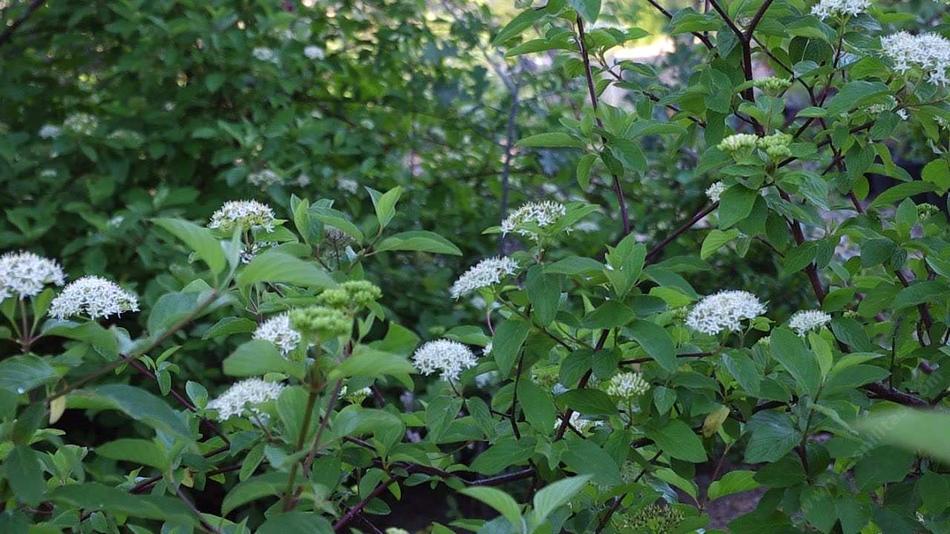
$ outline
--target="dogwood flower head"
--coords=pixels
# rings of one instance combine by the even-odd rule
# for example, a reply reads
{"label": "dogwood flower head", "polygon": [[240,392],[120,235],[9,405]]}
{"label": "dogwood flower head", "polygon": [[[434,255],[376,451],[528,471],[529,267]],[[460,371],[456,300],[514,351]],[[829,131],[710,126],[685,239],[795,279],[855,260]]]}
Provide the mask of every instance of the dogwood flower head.
{"label": "dogwood flower head", "polygon": [[372,389],[369,387],[364,387],[350,392],[347,386],[343,386],[340,391],[339,398],[343,399],[353,404],[362,404],[362,402],[372,394]]}
{"label": "dogwood flower head", "polygon": [[138,311],[138,300],[136,295],[122,288],[113,282],[104,278],[96,276],[85,276],[70,283],[63,290],[52,302],[50,308],[50,316],[59,319],[75,316],[84,316],[96,320],[100,318],[107,318],[113,315],[118,316],[125,312]]}
{"label": "dogwood flower head", "polygon": [[807,331],[819,328],[831,321],[832,317],[827,313],[817,310],[805,310],[794,313],[789,321],[789,326],[797,332],[799,336],[804,336]]}
{"label": "dogwood flower head", "polygon": [[614,375],[608,382],[606,391],[608,395],[625,399],[630,399],[641,395],[647,392],[650,388],[650,384],[643,379],[642,374],[635,372],[623,372]]}
{"label": "dogwood flower head", "polygon": [[93,135],[98,127],[98,121],[96,117],[87,113],[74,113],[65,119],[62,128],[76,135],[88,136]]}
{"label": "dogwood flower head", "polygon": [[514,232],[526,237],[537,239],[538,235],[535,229],[547,227],[555,223],[558,219],[566,214],[566,207],[559,203],[550,201],[526,203],[510,214],[501,224],[502,234],[508,234]]}
{"label": "dogwood flower head", "polygon": [[518,266],[517,262],[507,257],[493,257],[482,260],[463,274],[455,281],[450,290],[452,298],[457,299],[480,289],[500,283],[505,276],[512,276],[517,272]]}
{"label": "dogwood flower head", "polygon": [[340,310],[323,306],[312,306],[293,310],[289,314],[292,327],[309,340],[324,340],[348,334],[351,328],[351,320]]}
{"label": "dogwood flower head", "polygon": [[787,157],[791,155],[790,145],[793,139],[792,134],[783,133],[779,132],[771,135],[759,138],[758,143],[759,147],[763,149],[771,157],[775,159]]}
{"label": "dogwood flower head", "polygon": [[723,151],[733,153],[743,150],[750,150],[755,148],[758,144],[759,137],[753,134],[748,134],[740,133],[731,135],[725,138],[719,143],[718,148]]}
{"label": "dogwood flower head", "polygon": [[752,85],[755,87],[771,93],[777,93],[788,88],[792,84],[790,79],[770,76],[753,80]]}
{"label": "dogwood flower head", "polygon": [[57,262],[25,251],[7,253],[0,257],[0,301],[14,295],[21,299],[32,297],[40,293],[47,284],[62,286],[64,282],[64,273]]}
{"label": "dogwood flower head", "polygon": [[262,170],[250,173],[247,177],[247,181],[252,185],[262,188],[265,188],[274,185],[278,185],[283,183],[284,179],[282,176],[270,169],[262,169]]}
{"label": "dogwood flower head", "polygon": [[54,125],[47,124],[42,126],[38,132],[38,134],[41,138],[48,139],[58,137],[62,133],[62,129]]}
{"label": "dogwood flower head", "polygon": [[251,200],[244,201],[227,201],[211,217],[208,227],[212,229],[219,229],[227,233],[233,232],[234,228],[244,231],[262,228],[269,232],[273,230],[274,224],[274,214],[271,208],[265,204]]}
{"label": "dogwood flower head", "polygon": [[353,179],[349,178],[342,177],[337,180],[337,187],[342,190],[352,194],[356,194],[359,189],[359,182]]}
{"label": "dogwood flower head", "polygon": [[253,335],[253,339],[258,339],[268,341],[272,343],[280,350],[281,354],[285,356],[291,352],[299,345],[301,338],[300,333],[293,329],[291,325],[289,315],[285,313],[273,317],[258,326]]}
{"label": "dogwood flower head", "polygon": [[706,196],[708,197],[710,201],[715,203],[720,201],[721,194],[728,188],[722,181],[717,181],[710,185],[705,191]]}
{"label": "dogwood flower head", "polygon": [[265,47],[257,47],[252,50],[252,56],[256,59],[260,61],[268,62],[277,63],[279,60],[276,53],[273,49]]}
{"label": "dogwood flower head", "polygon": [[311,45],[304,48],[304,55],[309,59],[323,59],[324,55],[324,50],[316,45]]}
{"label": "dogwood flower head", "polygon": [[870,0],[820,0],[817,4],[812,7],[811,14],[812,14],[823,20],[835,16],[855,16],[867,10],[870,6]]}
{"label": "dogwood flower head", "polygon": [[267,382],[259,378],[251,378],[236,383],[231,386],[221,395],[208,403],[207,408],[218,412],[218,419],[223,421],[235,416],[244,416],[261,415],[260,405],[277,399],[285,386],[281,383]]}
{"label": "dogwood flower head", "polygon": [[752,319],[765,313],[766,308],[754,294],[744,291],[728,290],[705,297],[693,307],[687,315],[686,325],[696,331],[711,335],[716,335],[724,331],[734,332],[741,329],[741,321]]}
{"label": "dogwood flower head", "polygon": [[903,73],[915,67],[920,69],[932,84],[944,86],[950,84],[947,72],[950,67],[950,40],[935,33],[925,33],[916,36],[903,31],[881,38],[882,53],[892,61],[895,72]]}
{"label": "dogwood flower head", "polygon": [[477,363],[477,359],[473,352],[465,345],[458,342],[445,339],[441,339],[426,343],[416,350],[412,358],[414,364],[421,374],[429,375],[439,371],[442,379],[448,381],[456,381],[462,371],[474,367]]}

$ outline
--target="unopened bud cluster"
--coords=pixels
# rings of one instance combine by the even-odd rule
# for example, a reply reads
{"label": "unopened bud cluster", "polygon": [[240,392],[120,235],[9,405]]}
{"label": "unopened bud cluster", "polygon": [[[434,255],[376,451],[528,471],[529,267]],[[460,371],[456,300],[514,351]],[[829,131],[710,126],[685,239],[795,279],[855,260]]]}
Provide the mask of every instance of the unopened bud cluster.
{"label": "unopened bud cluster", "polygon": [[309,340],[328,339],[349,334],[351,326],[351,320],[340,310],[324,306],[313,306],[292,310],[289,314],[293,329]]}

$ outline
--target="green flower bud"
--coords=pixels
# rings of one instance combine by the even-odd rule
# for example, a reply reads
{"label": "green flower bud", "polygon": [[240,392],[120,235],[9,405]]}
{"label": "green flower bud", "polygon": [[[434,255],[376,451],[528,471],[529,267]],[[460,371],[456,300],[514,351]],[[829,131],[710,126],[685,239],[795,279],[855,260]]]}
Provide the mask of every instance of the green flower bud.
{"label": "green flower bud", "polygon": [[785,78],[771,77],[767,77],[759,79],[753,81],[753,86],[767,92],[773,93],[777,93],[791,86],[791,81]]}
{"label": "green flower bud", "polygon": [[351,320],[342,312],[336,309],[323,306],[313,306],[305,308],[292,310],[289,315],[294,329],[310,340],[328,339],[349,334],[351,327]]}
{"label": "green flower bud", "polygon": [[677,525],[683,521],[685,515],[680,511],[671,507],[653,504],[644,508],[633,514],[628,514],[620,517],[618,530],[624,532],[643,532],[659,534],[664,534],[673,531]]}
{"label": "green flower bud", "polygon": [[379,299],[382,295],[380,288],[368,281],[363,280],[345,281],[341,286],[344,291],[348,294],[352,302],[358,306],[366,306]]}
{"label": "green flower bud", "polygon": [[334,289],[328,289],[322,292],[317,298],[318,302],[323,305],[335,308],[344,308],[348,306],[350,302],[350,296],[343,288],[336,288]]}

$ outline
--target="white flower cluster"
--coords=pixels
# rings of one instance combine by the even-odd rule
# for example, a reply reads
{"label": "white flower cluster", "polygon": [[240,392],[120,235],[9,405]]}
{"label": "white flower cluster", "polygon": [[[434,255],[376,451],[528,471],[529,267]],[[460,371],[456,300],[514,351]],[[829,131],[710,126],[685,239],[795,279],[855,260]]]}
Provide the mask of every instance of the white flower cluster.
{"label": "white flower cluster", "polygon": [[[876,115],[893,110],[898,106],[897,100],[892,96],[888,95],[887,100],[883,103],[874,104],[867,107],[867,112]],[[908,114],[905,109],[897,109],[894,113],[903,120],[907,120]]]}
{"label": "white flower cluster", "polygon": [[252,50],[252,56],[256,59],[260,61],[275,63],[275,64],[279,62],[279,58],[278,58],[276,53],[273,49],[265,47],[257,47]]}
{"label": "white flower cluster", "polygon": [[823,20],[835,16],[855,16],[867,10],[870,6],[870,0],[820,0],[817,4],[812,7],[811,14],[812,14]]}
{"label": "white flower cluster", "polygon": [[284,179],[279,174],[269,169],[262,169],[262,170],[250,173],[247,178],[247,181],[252,185],[263,188],[275,185],[283,184]]}
{"label": "white flower cluster", "polygon": [[307,58],[312,60],[317,59],[324,59],[324,50],[320,47],[313,45],[304,47],[304,54]]}
{"label": "white flower cluster", "polygon": [[500,283],[503,277],[514,275],[518,268],[517,262],[507,257],[491,257],[483,260],[468,270],[455,281],[450,290],[452,298],[456,299],[482,288],[491,286]]}
{"label": "white flower cluster", "polygon": [[294,350],[300,342],[301,338],[300,333],[293,329],[288,314],[284,313],[271,318],[259,325],[253,334],[253,339],[258,339],[268,341],[272,343],[280,350],[281,354],[285,356]]}
{"label": "white flower cluster", "polygon": [[95,116],[87,113],[74,113],[66,118],[63,124],[63,128],[73,134],[87,136],[93,135],[98,127],[98,121]]}
{"label": "white flower cluster", "polygon": [[947,72],[950,67],[950,40],[935,33],[924,33],[916,36],[904,31],[881,38],[882,53],[893,62],[895,71],[903,73],[917,66],[927,77],[931,84],[944,86],[950,84]]}
{"label": "white flower cluster", "polygon": [[0,301],[14,295],[21,299],[32,297],[40,293],[47,284],[62,286],[64,282],[64,274],[57,262],[26,251],[14,252],[0,256]]}
{"label": "white flower cluster", "polygon": [[608,395],[625,399],[633,398],[641,395],[647,392],[650,388],[650,384],[642,378],[642,374],[635,372],[623,372],[613,376],[608,382],[606,391]]}
{"label": "white flower cluster", "polygon": [[741,321],[754,318],[765,313],[766,308],[754,294],[744,291],[728,290],[705,297],[692,308],[686,317],[686,325],[696,331],[714,336],[724,331],[736,332],[741,328]]}
{"label": "white flower cluster", "polygon": [[138,301],[136,295],[122,288],[113,282],[97,276],[85,276],[70,283],[63,290],[52,302],[50,308],[50,315],[55,318],[62,319],[73,316],[84,316],[92,319],[107,318],[113,315],[118,316],[125,312],[138,311]]}
{"label": "white flower cluster", "polygon": [[717,181],[709,186],[705,191],[706,196],[708,197],[710,201],[715,203],[720,201],[721,194],[727,189],[726,185],[721,181]]}
{"label": "white flower cluster", "polygon": [[445,339],[428,342],[421,346],[414,354],[412,358],[415,366],[421,374],[428,375],[437,372],[441,372],[441,379],[449,381],[458,380],[460,373],[465,370],[474,367],[477,363],[477,359],[473,352],[466,346],[460,343]]}
{"label": "white flower cluster", "polygon": [[248,415],[260,415],[259,405],[277,399],[284,387],[282,383],[267,382],[259,378],[251,378],[234,384],[221,395],[208,403],[207,408],[218,412],[218,418],[223,421],[235,416]]}
{"label": "white flower cluster", "polygon": [[537,238],[537,234],[532,228],[537,227],[543,228],[554,224],[558,219],[566,214],[566,207],[560,203],[549,201],[526,203],[512,213],[502,222],[501,227],[503,234],[515,232],[523,236],[531,238]]}
{"label": "white flower cluster", "polygon": [[337,187],[342,190],[352,194],[356,194],[359,188],[359,184],[357,181],[350,178],[344,178],[342,177],[337,179]]}
{"label": "white flower cluster", "polygon": [[252,200],[247,201],[227,201],[212,216],[208,225],[209,228],[222,230],[229,233],[238,227],[243,231],[262,228],[268,231],[274,230],[274,215],[272,209],[265,204]]}
{"label": "white flower cluster", "polygon": [[48,139],[54,138],[59,136],[62,132],[61,128],[54,125],[47,124],[42,126],[38,132],[38,134],[41,138]]}
{"label": "white flower cluster", "polygon": [[829,314],[818,310],[805,310],[794,313],[789,321],[789,326],[797,332],[799,336],[804,336],[809,330],[817,329],[830,322],[832,318]]}
{"label": "white flower cluster", "polygon": [[144,141],[144,137],[140,133],[126,129],[118,129],[108,134],[107,139],[113,141],[126,145],[135,146],[141,145]]}

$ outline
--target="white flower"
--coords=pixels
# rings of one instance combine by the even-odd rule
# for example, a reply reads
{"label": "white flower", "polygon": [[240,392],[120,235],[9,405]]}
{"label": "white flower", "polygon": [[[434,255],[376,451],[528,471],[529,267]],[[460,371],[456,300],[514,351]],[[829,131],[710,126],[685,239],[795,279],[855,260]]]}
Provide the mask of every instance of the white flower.
{"label": "white flower", "polygon": [[220,229],[226,232],[232,232],[235,228],[239,228],[243,231],[260,228],[270,231],[274,228],[274,215],[272,209],[265,204],[251,200],[246,201],[228,201],[212,215],[208,227],[214,229]]}
{"label": "white flower", "polygon": [[792,315],[789,321],[789,326],[797,332],[799,336],[803,336],[810,330],[817,329],[831,321],[832,317],[828,314],[824,312],[816,310],[799,311]]}
{"label": "white flower", "polygon": [[625,399],[629,399],[643,394],[650,389],[650,384],[644,380],[640,373],[632,372],[623,372],[615,375],[609,380],[606,391],[608,395]]}
{"label": "white flower", "polygon": [[348,178],[339,178],[337,181],[337,187],[342,190],[350,193],[354,194],[358,191],[359,187],[359,183],[355,180]]}
{"label": "white flower", "polygon": [[950,84],[947,72],[950,67],[950,40],[935,33],[925,33],[916,36],[904,31],[881,38],[882,53],[892,61],[895,71],[903,73],[917,66],[927,77],[931,84],[944,86]]}
{"label": "white flower", "polygon": [[122,288],[113,282],[97,276],[85,276],[68,284],[63,290],[52,302],[50,308],[50,315],[55,318],[62,319],[73,316],[85,316],[95,320],[101,318],[107,318],[113,315],[118,316],[125,312],[138,311],[138,300],[134,294]]}
{"label": "white flower", "polygon": [[218,420],[226,420],[234,416],[247,415],[260,415],[259,405],[277,399],[284,387],[282,383],[267,382],[259,378],[251,378],[232,385],[220,396],[208,403],[207,408],[218,412]]}
{"label": "white flower", "polygon": [[477,363],[477,359],[473,352],[466,346],[460,343],[445,339],[428,342],[421,346],[414,354],[412,358],[415,366],[421,374],[428,375],[440,371],[442,379],[447,381],[458,380],[460,373],[465,370],[474,367]]}
{"label": "white flower", "polygon": [[62,286],[64,282],[64,273],[57,262],[26,251],[20,251],[15,253],[11,252],[0,256],[0,301],[10,296],[15,295],[21,299],[32,297],[40,293],[47,284]]}
{"label": "white flower", "polygon": [[255,59],[266,62],[278,63],[279,59],[277,55],[273,49],[265,47],[257,47],[252,50],[252,54]]}
{"label": "white flower", "polygon": [[870,0],[820,0],[816,5],[812,7],[811,13],[819,18],[823,20],[833,16],[855,16],[867,10],[870,6]]}
{"label": "white flower", "polygon": [[720,201],[721,194],[727,189],[726,185],[721,181],[717,181],[710,185],[705,191],[705,193],[709,200],[715,203]]}
{"label": "white flower", "polygon": [[94,134],[98,126],[98,121],[95,116],[85,113],[74,113],[65,119],[63,126],[64,129],[74,134],[88,136]]}
{"label": "white flower", "polygon": [[311,45],[304,48],[304,55],[309,59],[324,59],[324,50],[317,46]]}
{"label": "white flower", "polygon": [[38,134],[41,138],[48,139],[58,137],[62,132],[62,128],[53,125],[47,124],[41,127]]}
{"label": "white flower", "polygon": [[452,298],[456,299],[480,289],[500,283],[503,277],[514,275],[518,267],[517,262],[507,257],[491,257],[483,260],[460,276],[454,283],[450,290]]}
{"label": "white flower", "polygon": [[524,204],[512,213],[502,222],[501,227],[503,234],[515,232],[523,236],[535,239],[538,237],[535,229],[549,226],[555,223],[558,219],[566,214],[566,207],[558,202],[545,201]]}
{"label": "white flower", "polygon": [[263,188],[275,185],[282,184],[284,180],[282,176],[275,172],[269,169],[262,169],[262,170],[250,173],[247,177],[247,181],[252,185]]}
{"label": "white flower", "polygon": [[765,313],[766,307],[760,302],[756,296],[749,292],[731,290],[721,292],[705,297],[692,308],[686,317],[686,325],[696,331],[714,336],[724,331],[736,332],[741,328],[741,321],[754,318]]}
{"label": "white flower", "polygon": [[294,350],[298,345],[301,339],[300,333],[293,329],[288,314],[285,313],[271,318],[258,326],[253,335],[253,339],[259,339],[268,341],[274,344],[280,351],[285,356]]}

